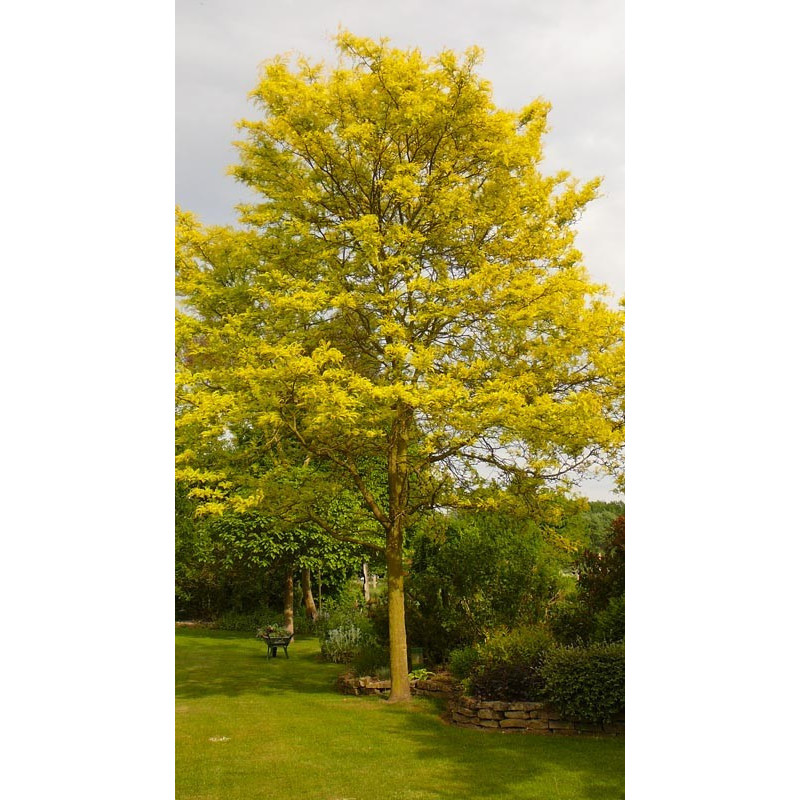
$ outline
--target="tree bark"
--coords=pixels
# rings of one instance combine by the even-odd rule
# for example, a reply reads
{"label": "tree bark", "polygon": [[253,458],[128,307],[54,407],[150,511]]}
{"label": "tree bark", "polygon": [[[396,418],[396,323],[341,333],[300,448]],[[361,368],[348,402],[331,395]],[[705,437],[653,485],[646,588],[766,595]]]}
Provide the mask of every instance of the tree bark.
{"label": "tree bark", "polygon": [[301,580],[304,604],[306,616],[311,620],[316,621],[318,614],[312,593],[310,569],[304,567],[301,571]]}
{"label": "tree bark", "polygon": [[410,699],[411,695],[409,678],[404,603],[404,579],[402,557],[402,538],[394,541],[391,546],[387,543],[386,559],[387,565],[390,654],[391,688],[389,702],[397,702]]}
{"label": "tree bark", "polygon": [[389,702],[398,702],[410,699],[411,691],[409,682],[404,601],[403,544],[408,503],[408,446],[411,409],[401,405],[393,424],[389,442],[388,457],[389,525],[387,529],[386,544],[390,653],[391,688]]}
{"label": "tree bark", "polygon": [[284,583],[284,606],[283,610],[284,622],[284,626],[289,633],[294,633],[294,590],[292,570],[289,566]]}

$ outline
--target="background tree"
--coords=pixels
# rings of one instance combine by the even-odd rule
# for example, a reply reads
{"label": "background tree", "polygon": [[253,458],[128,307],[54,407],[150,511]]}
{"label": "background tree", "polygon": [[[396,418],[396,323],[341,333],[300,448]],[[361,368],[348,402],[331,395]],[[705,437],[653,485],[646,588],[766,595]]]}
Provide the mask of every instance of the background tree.
{"label": "background tree", "polygon": [[[548,177],[539,169],[548,105],[539,99],[517,112],[502,111],[492,104],[490,85],[478,76],[479,50],[471,49],[461,58],[446,50],[433,59],[341,32],[337,39],[341,62],[332,70],[300,60],[293,71],[283,58],[268,63],[253,97],[265,113],[262,120],[242,123],[241,163],[233,173],[262,197],[240,208],[243,229],[202,228],[186,214],[178,222],[178,288],[182,301],[178,338],[182,351],[179,393],[186,425],[195,427],[206,443],[230,437],[232,427],[247,422],[275,447],[289,440],[317,464],[327,464],[329,480],[352,489],[381,532],[387,568],[392,701],[409,697],[405,630],[403,545],[407,528],[431,508],[458,504],[460,490],[468,490],[485,505],[496,503],[501,487],[517,481],[533,492],[547,484],[569,485],[578,472],[597,464],[614,467],[622,439],[622,314],[607,305],[600,287],[590,283],[574,244],[573,226],[585,204],[595,197],[599,180],[580,185],[564,171]],[[323,489],[318,473],[305,472],[297,491]],[[368,484],[378,464],[382,473],[383,497]],[[263,488],[250,494],[254,506],[264,502]],[[209,489],[225,496],[224,478]]]}
{"label": "background tree", "polygon": [[582,550],[573,561],[572,568],[577,578],[576,592],[559,606],[552,620],[552,626],[557,636],[568,645],[583,642],[611,642],[625,640],[625,516],[619,516],[609,525],[599,546]]}
{"label": "background tree", "polygon": [[547,611],[567,580],[562,574],[562,568],[570,562],[568,554],[547,540],[540,525],[532,519],[495,512],[460,512],[422,526],[411,539],[412,561],[407,582],[407,624],[411,641],[425,649],[426,656],[435,662],[443,662],[450,650],[484,641],[494,631],[532,625],[544,621]]}

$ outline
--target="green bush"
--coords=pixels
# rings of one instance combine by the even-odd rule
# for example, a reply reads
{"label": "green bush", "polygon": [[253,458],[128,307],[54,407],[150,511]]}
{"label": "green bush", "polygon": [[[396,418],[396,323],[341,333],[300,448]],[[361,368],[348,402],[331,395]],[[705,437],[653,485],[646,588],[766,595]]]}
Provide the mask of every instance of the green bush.
{"label": "green bush", "polygon": [[251,632],[270,625],[283,627],[283,614],[266,609],[262,609],[257,611],[245,612],[235,612],[231,611],[220,614],[214,622],[213,627],[221,630],[236,631],[246,631]]}
{"label": "green bush", "polygon": [[[480,643],[498,628],[513,629],[542,622],[553,599],[568,581],[561,573],[564,557],[551,546],[535,521],[497,512],[465,512],[461,511],[431,525],[422,525],[409,537],[413,558],[406,586],[406,625],[409,641],[425,650],[426,658],[435,663],[445,661],[452,650]],[[377,607],[372,615],[382,623],[389,613]],[[377,627],[388,631],[388,623]]]}
{"label": "green bush", "polygon": [[554,635],[557,642],[563,645],[580,645],[590,643],[594,639],[595,619],[582,603],[576,598],[572,597],[559,603],[552,611],[548,620],[548,624]]}
{"label": "green bush", "polygon": [[320,613],[315,626],[320,642],[324,643],[328,632],[336,629],[357,628],[364,634],[375,638],[374,628],[367,614],[359,581],[355,580],[346,586],[340,593],[338,597],[325,602],[324,611]]}
{"label": "green bush", "polygon": [[344,663],[351,662],[362,648],[371,645],[374,641],[368,634],[364,634],[360,629],[354,626],[348,626],[327,631],[325,638],[321,646],[322,657],[326,660],[335,663]]}
{"label": "green bush", "polygon": [[458,680],[463,681],[469,678],[473,666],[479,658],[479,654],[477,648],[473,647],[466,647],[450,651],[449,660],[449,668],[452,675]]}
{"label": "green bush", "polygon": [[541,669],[547,699],[554,703],[562,714],[587,721],[610,721],[613,716],[624,711],[625,701],[625,682],[624,643],[610,644],[596,644],[585,647],[558,647],[551,650],[546,656]]}
{"label": "green bush", "polygon": [[300,608],[300,610],[295,612],[294,619],[294,632],[297,634],[309,634],[316,635],[318,632],[318,621],[307,617],[303,608]]}
{"label": "green bush", "polygon": [[610,643],[623,641],[625,637],[625,597],[623,596],[611,599],[607,608],[597,614],[595,628],[595,640],[599,642],[606,642]]}
{"label": "green bush", "polygon": [[517,629],[509,633],[494,636],[477,648],[478,654],[470,669],[469,684],[474,694],[480,698],[494,700],[536,700],[542,698],[544,685],[541,670],[546,654],[553,646],[552,634],[543,627]]}
{"label": "green bush", "polygon": [[389,666],[389,654],[387,649],[374,642],[369,642],[358,649],[354,655],[352,667],[356,675],[361,676],[376,676],[382,670]]}

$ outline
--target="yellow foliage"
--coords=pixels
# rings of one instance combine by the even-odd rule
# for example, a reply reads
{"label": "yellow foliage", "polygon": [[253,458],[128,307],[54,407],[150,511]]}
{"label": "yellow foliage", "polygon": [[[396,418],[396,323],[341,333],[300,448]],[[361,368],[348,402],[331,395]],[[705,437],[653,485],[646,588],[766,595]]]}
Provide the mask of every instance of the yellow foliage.
{"label": "yellow foliage", "polygon": [[[580,183],[564,171],[546,175],[540,170],[549,104],[538,98],[516,112],[496,108],[489,84],[476,73],[481,51],[473,48],[460,57],[448,50],[432,58],[343,32],[336,38],[341,58],[335,67],[281,58],[267,62],[252,96],[264,114],[259,120],[241,122],[240,161],[231,172],[262,198],[242,207],[240,228],[203,228],[191,214],[177,211],[176,285],[180,298],[176,338],[178,350],[177,393],[181,475],[204,486],[212,510],[222,501],[201,473],[192,474],[186,466],[224,448],[238,425],[258,430],[266,442],[287,438],[321,459],[385,458],[401,420],[409,424],[405,468],[417,477],[413,491],[438,491],[458,473],[478,482],[523,474],[547,484],[596,462],[616,463],[623,443],[623,311],[608,304],[604,288],[591,282],[574,245],[575,225],[584,207],[598,195],[599,178]],[[469,473],[467,463],[483,465]]]}

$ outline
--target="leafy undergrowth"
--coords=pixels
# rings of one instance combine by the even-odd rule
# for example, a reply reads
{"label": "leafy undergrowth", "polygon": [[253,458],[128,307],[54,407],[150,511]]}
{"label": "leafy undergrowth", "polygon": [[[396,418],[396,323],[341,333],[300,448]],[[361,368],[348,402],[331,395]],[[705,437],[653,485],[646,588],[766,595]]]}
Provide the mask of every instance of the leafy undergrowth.
{"label": "leafy undergrowth", "polygon": [[318,661],[319,641],[301,637],[289,647],[289,658],[266,659],[266,647],[250,634],[181,627],[176,632],[176,800],[254,800],[289,797],[317,800],[457,800],[472,797],[496,798],[616,800],[623,796],[624,740],[487,733],[445,725],[434,702],[418,697],[407,704],[389,705],[383,698],[342,696],[334,690],[334,681],[342,666]]}

